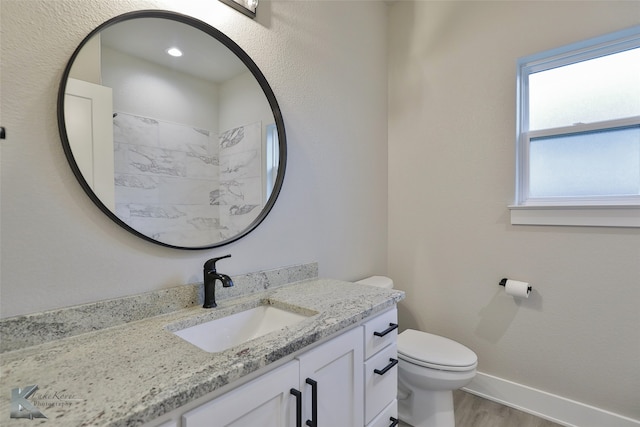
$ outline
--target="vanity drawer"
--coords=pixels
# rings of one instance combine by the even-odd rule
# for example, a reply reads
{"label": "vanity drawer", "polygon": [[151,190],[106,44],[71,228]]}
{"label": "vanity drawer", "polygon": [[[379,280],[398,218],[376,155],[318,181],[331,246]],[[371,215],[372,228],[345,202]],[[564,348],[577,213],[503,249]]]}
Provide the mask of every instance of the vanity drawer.
{"label": "vanity drawer", "polygon": [[397,400],[394,399],[384,410],[369,423],[366,427],[390,427],[398,424],[397,419],[398,419]]}
{"label": "vanity drawer", "polygon": [[373,418],[386,408],[389,403],[396,399],[397,391],[397,378],[398,374],[397,357],[397,348],[395,342],[365,362],[365,424],[369,423]]}
{"label": "vanity drawer", "polygon": [[386,312],[368,321],[364,324],[365,340],[365,358],[366,360],[385,347],[396,342],[398,333],[397,326],[397,308]]}

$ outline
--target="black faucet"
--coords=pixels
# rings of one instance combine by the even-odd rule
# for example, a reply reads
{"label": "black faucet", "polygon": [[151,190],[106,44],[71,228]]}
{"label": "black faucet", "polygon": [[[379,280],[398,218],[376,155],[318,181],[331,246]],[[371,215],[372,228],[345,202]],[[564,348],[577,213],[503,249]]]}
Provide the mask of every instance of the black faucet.
{"label": "black faucet", "polygon": [[227,275],[217,273],[216,268],[216,263],[218,260],[231,257],[231,254],[224,256],[207,260],[203,266],[204,284],[204,303],[203,308],[213,308],[217,306],[215,299],[215,284],[216,280],[221,280],[223,287],[230,287],[234,285],[231,278]]}

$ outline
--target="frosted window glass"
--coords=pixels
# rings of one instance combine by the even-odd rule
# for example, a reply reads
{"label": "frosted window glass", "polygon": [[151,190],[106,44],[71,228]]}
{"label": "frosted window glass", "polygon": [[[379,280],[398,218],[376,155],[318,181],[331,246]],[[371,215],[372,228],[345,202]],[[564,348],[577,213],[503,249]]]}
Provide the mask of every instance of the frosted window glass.
{"label": "frosted window glass", "polygon": [[640,47],[625,51],[535,73],[529,75],[529,130],[535,130],[569,126],[579,123],[587,123],[631,117],[640,115]]}
{"label": "frosted window glass", "polygon": [[529,196],[534,198],[572,196],[603,196],[640,195],[640,125],[627,128],[548,137],[532,138],[530,142],[530,169]]}

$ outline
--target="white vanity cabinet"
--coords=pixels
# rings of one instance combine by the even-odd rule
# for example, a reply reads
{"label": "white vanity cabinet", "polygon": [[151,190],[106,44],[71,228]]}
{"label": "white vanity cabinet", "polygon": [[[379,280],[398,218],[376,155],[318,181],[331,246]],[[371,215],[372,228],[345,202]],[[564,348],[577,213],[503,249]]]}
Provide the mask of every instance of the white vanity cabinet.
{"label": "white vanity cabinet", "polygon": [[365,391],[365,427],[388,427],[397,425],[397,378],[398,372],[397,345],[397,309],[386,312],[364,323],[364,340],[365,354],[364,369]]}
{"label": "white vanity cabinet", "polygon": [[[175,420],[171,426],[192,427],[385,427],[392,426],[397,414],[397,366],[391,361],[396,359],[397,330],[389,325],[397,325],[397,309],[392,309],[301,354],[282,365],[246,383],[199,406],[192,404],[173,411],[161,418]],[[159,424],[151,423],[146,426]]]}
{"label": "white vanity cabinet", "polygon": [[[182,427],[295,427],[299,425],[318,427],[353,426],[363,426],[363,378],[362,363],[363,359],[362,328],[358,327],[339,336],[299,356],[285,365],[267,373],[250,382],[188,412],[182,416]],[[298,414],[296,399],[300,399],[301,412]],[[296,397],[295,392],[301,392],[300,397]],[[302,424],[296,423],[298,416]]]}

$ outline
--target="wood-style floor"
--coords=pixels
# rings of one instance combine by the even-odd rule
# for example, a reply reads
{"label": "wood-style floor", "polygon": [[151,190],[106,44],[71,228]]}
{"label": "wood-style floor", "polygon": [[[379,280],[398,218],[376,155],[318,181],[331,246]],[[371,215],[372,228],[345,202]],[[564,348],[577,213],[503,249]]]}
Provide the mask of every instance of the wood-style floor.
{"label": "wood-style floor", "polygon": [[[523,412],[494,402],[457,389],[454,393],[454,406],[456,427],[560,427],[560,425]],[[407,424],[400,422],[399,426],[409,426]]]}

